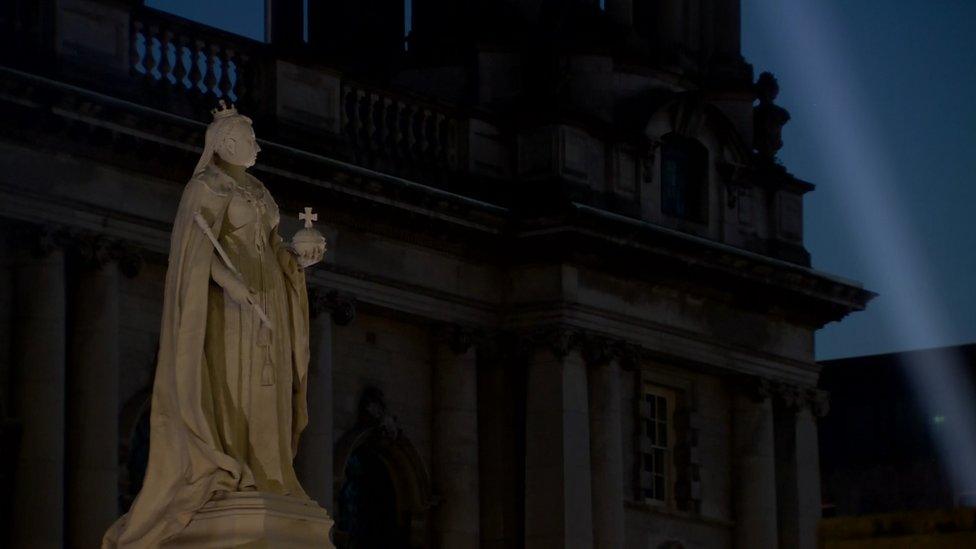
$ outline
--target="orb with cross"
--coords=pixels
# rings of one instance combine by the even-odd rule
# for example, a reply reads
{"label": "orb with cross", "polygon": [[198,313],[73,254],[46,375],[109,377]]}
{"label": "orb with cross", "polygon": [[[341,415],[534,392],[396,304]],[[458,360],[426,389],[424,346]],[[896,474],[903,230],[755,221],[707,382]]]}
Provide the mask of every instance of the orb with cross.
{"label": "orb with cross", "polygon": [[318,220],[318,216],[311,207],[305,207],[303,212],[299,213],[299,220],[304,221],[304,227],[296,232],[292,240],[291,247],[296,252],[300,265],[305,268],[305,263],[311,264],[320,260],[326,249],[326,238],[313,226],[313,222]]}

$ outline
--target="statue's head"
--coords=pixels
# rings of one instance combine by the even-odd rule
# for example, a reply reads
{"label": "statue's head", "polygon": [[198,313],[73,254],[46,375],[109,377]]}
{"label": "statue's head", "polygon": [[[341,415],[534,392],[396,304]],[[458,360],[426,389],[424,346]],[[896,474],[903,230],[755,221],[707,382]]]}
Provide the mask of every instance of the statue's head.
{"label": "statue's head", "polygon": [[778,82],[774,75],[767,71],[760,74],[754,86],[757,97],[761,103],[772,103],[776,98],[779,92],[779,87]]}
{"label": "statue's head", "polygon": [[220,100],[217,107],[211,111],[214,119],[206,130],[204,152],[197,166],[195,173],[201,172],[212,159],[214,153],[224,162],[238,166],[249,167],[253,166],[260,150],[252,126],[251,119],[238,113],[234,105],[228,106],[225,101]]}

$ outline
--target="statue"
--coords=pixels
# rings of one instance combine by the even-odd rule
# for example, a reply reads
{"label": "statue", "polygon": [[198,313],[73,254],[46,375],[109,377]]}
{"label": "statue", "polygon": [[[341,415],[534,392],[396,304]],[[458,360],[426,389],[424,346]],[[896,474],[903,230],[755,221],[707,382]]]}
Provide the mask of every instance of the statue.
{"label": "statue", "polygon": [[[172,232],[165,288],[158,361],[152,396],[149,461],[144,484],[128,513],[108,529],[102,547],[208,546],[198,539],[176,543],[194,528],[188,527],[203,510],[242,493],[305,505],[329,517],[307,497],[297,478],[292,464],[301,432],[307,424],[306,391],[309,351],[309,312],[303,268],[322,260],[326,241],[310,226],[314,216],[308,208],[301,241],[290,249],[278,234],[279,209],[263,184],[246,172],[260,151],[249,119],[221,101],[206,132],[204,151],[183,193]],[[206,528],[225,528],[214,518]],[[231,546],[229,537],[213,546]],[[241,530],[237,523],[227,531]]]}
{"label": "statue", "polygon": [[779,91],[778,81],[770,72],[764,72],[759,75],[754,87],[759,104],[754,109],[753,115],[754,129],[753,145],[760,159],[774,163],[777,152],[783,147],[782,128],[791,118],[788,111],[774,103]]}

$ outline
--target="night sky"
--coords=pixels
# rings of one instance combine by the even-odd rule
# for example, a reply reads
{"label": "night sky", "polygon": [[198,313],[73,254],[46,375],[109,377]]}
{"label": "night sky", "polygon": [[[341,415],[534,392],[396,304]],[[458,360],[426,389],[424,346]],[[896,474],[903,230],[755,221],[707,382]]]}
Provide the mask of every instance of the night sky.
{"label": "night sky", "polygon": [[[881,294],[864,311],[825,328],[817,336],[818,360],[976,341],[976,177],[976,110],[976,1],[965,0],[743,0],[743,54],[757,71],[770,70],[778,77],[781,90],[778,102],[792,113],[792,120],[784,129],[785,146],[779,155],[787,169],[818,187],[805,201],[805,241],[816,269],[863,282],[866,287]],[[148,0],[146,4],[260,40],[263,34],[263,0],[235,0],[232,11],[225,8],[230,3],[177,0]]]}

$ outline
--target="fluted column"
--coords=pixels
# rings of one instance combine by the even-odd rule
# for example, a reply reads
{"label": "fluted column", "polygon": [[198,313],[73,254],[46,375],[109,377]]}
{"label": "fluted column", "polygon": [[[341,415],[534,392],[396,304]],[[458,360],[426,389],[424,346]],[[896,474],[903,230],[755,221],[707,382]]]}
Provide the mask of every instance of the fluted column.
{"label": "fluted column", "polygon": [[589,370],[589,403],[591,479],[594,547],[598,549],[612,549],[624,546],[623,470],[621,370],[619,360],[610,354],[604,343],[596,342],[584,347],[589,351],[584,354]]}
{"label": "fluted column", "polygon": [[593,546],[593,532],[587,371],[579,349],[572,342],[573,335],[557,332],[547,337],[532,353],[527,365],[525,483],[525,545],[527,549],[556,547],[573,548],[589,548]]}
{"label": "fluted column", "polygon": [[818,435],[816,418],[827,414],[827,394],[821,391],[812,391],[807,393],[807,400],[796,413],[796,439],[797,493],[800,513],[798,523],[801,541],[800,547],[811,548],[817,547],[817,526],[822,516],[822,500],[820,480]]}
{"label": "fluted column", "polygon": [[735,516],[735,547],[742,549],[761,547],[777,547],[776,468],[774,448],[773,411],[768,384],[757,380],[751,380],[743,385],[733,396],[732,423],[733,451],[733,500]]}
{"label": "fluted column", "polygon": [[68,413],[66,490],[68,539],[72,547],[98,547],[104,534],[118,516],[119,310],[119,271],[117,263],[104,255],[105,251],[93,243],[87,243],[89,252],[73,274],[70,308],[67,407]]}
{"label": "fluted column", "polygon": [[295,461],[296,471],[307,494],[334,517],[334,431],[333,412],[334,408],[333,379],[333,327],[347,325],[355,318],[355,304],[352,300],[341,297],[335,292],[326,292],[311,290],[309,294],[311,320],[310,325],[310,358],[307,393],[309,423],[301,437],[299,451]]}
{"label": "fluted column", "polygon": [[812,549],[816,547],[816,527],[821,515],[818,447],[815,415],[826,414],[826,395],[820,391],[789,386],[778,386],[774,413],[774,434],[776,454],[777,506],[779,542],[781,548]]}
{"label": "fluted column", "polygon": [[459,329],[449,329],[436,344],[433,378],[432,480],[439,504],[434,511],[435,546],[445,548],[476,548],[480,546],[479,523],[478,400],[476,353],[469,336]]}
{"label": "fluted column", "polygon": [[65,345],[65,281],[63,252],[42,236],[30,252],[25,252],[17,261],[14,278],[15,294],[14,333],[12,349],[14,371],[20,381],[15,388],[15,410],[22,427],[14,484],[11,542],[13,548],[61,548],[64,544],[64,511]]}
{"label": "fluted column", "polygon": [[519,339],[509,334],[497,333],[478,342],[477,358],[479,494],[481,547],[485,549],[512,549],[522,546],[524,537],[523,527],[524,493],[524,423],[519,423],[524,416],[525,397],[524,358],[520,352]]}

